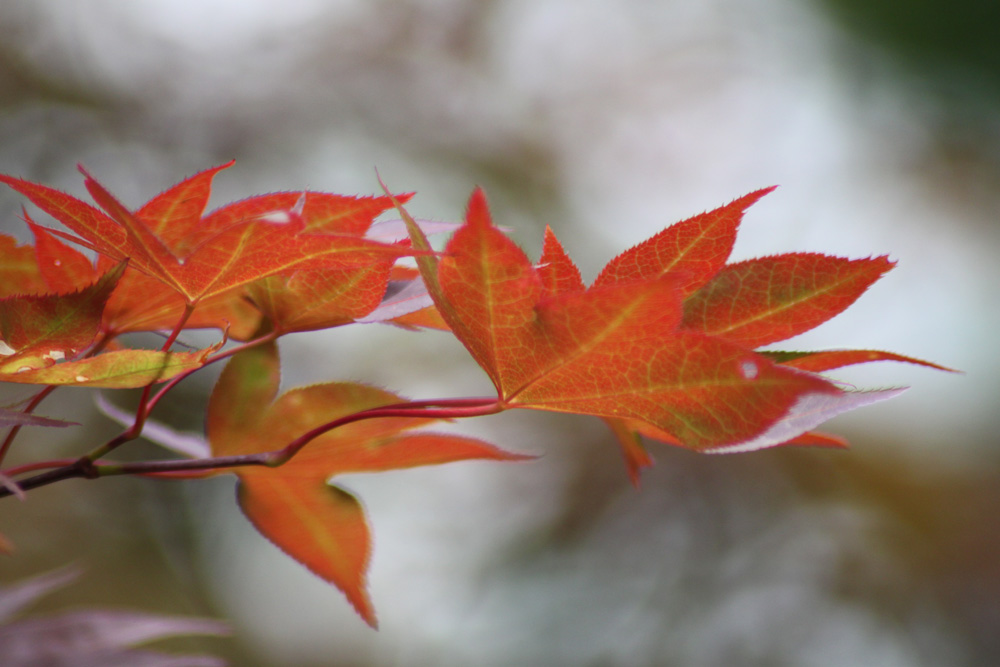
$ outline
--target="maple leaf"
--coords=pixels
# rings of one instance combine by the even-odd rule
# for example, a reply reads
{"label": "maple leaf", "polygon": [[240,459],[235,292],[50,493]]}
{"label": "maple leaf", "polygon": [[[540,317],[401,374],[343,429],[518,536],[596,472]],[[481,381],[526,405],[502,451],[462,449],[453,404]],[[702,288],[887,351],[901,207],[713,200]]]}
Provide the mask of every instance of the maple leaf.
{"label": "maple leaf", "polygon": [[[366,573],[371,549],[369,531],[361,504],[352,494],[326,481],[333,475],[354,472],[374,472],[469,459],[517,460],[527,458],[501,451],[476,439],[408,430],[430,423],[430,418],[373,418],[348,424],[318,437],[287,462],[276,468],[246,466],[236,470],[239,480],[238,498],[242,510],[258,531],[314,573],[339,587],[364,620],[374,627],[375,613],[366,589]],[[213,391],[208,408],[207,432],[213,455],[223,456],[274,451],[317,426],[363,410],[402,402],[399,397],[378,388],[352,383],[321,384],[291,390],[275,400],[280,377],[276,346],[270,343],[240,352],[229,361]]]}
{"label": "maple leaf", "polygon": [[[165,289],[159,281],[133,269],[126,269],[125,274],[106,305],[103,326],[108,334],[118,334],[140,331],[171,331],[183,315],[187,304],[181,294]],[[199,300],[184,325],[185,329],[215,328],[225,332],[230,339],[241,341],[248,340],[260,326],[261,313],[247,301],[241,287]]]}
{"label": "maple leaf", "polygon": [[[489,375],[504,406],[578,413],[645,422],[668,433],[686,446],[701,450],[751,440],[788,413],[799,398],[809,394],[840,394],[840,390],[819,377],[785,368],[745,347],[698,331],[680,328],[684,297],[723,266],[731,243],[724,236],[734,232],[741,213],[762,191],[682,225],[684,234],[661,234],[614,259],[589,289],[584,289],[574,266],[549,230],[540,267],[535,268],[521,250],[492,224],[482,192],[477,190],[470,199],[465,225],[454,234],[440,260],[430,257],[417,258],[428,287],[444,320]],[[415,236],[415,248],[426,243]]]}
{"label": "maple leaf", "polygon": [[[772,189],[754,192],[721,209],[675,224],[612,261],[598,278],[597,283],[656,274],[664,268],[687,270],[682,327],[707,333],[752,348],[803,333],[843,311],[894,264],[885,257],[855,260],[805,253],[772,256],[725,266],[744,208]],[[747,442],[706,450],[710,452],[743,451],[779,445],[846,447],[846,442],[834,436],[804,430],[844,411],[897,395],[898,391],[890,390],[882,392],[846,392],[817,402],[816,397],[798,401],[779,422]],[[831,353],[775,353],[765,351],[761,354],[786,366],[815,373],[844,365],[879,360],[904,361],[943,368],[911,357],[870,351],[842,351]],[[621,446],[631,479],[637,484],[640,469],[653,463],[640,440],[639,434],[671,444],[682,444],[675,436],[652,425],[636,421],[617,423],[608,420]]]}
{"label": "maple leaf", "polygon": [[[618,438],[630,477],[637,483],[641,469],[653,463],[640,436],[711,453],[746,451],[780,445],[847,446],[843,439],[809,430],[836,414],[897,395],[901,389],[870,392],[846,391],[813,373],[846,364],[885,359],[939,366],[899,355],[864,350],[820,353],[770,353],[752,348],[806,331],[845,309],[892,265],[885,257],[851,260],[803,252],[726,265],[744,210],[773,188],[755,191],[722,207],[675,224],[610,260],[589,289],[551,230],[546,228],[542,258],[533,267],[521,250],[492,225],[485,199],[478,189],[470,198],[465,225],[453,235],[441,260],[427,254],[416,261],[440,316],[492,379],[502,406],[591,414],[603,417]],[[397,203],[417,250],[430,249],[418,226]]]}
{"label": "maple leaf", "polygon": [[133,214],[83,169],[86,188],[104,212],[74,197],[45,186],[1,174],[0,180],[19,192],[69,228],[75,235],[52,230],[55,234],[96,251],[114,260],[130,259],[130,265],[180,293],[189,305],[265,277],[305,269],[344,269],[364,267],[371,262],[409,254],[403,246],[382,244],[363,237],[374,216],[392,204],[389,198],[356,198],[312,192],[270,194],[233,203],[202,217],[214,175],[233,162],[201,172],[162,193]]}

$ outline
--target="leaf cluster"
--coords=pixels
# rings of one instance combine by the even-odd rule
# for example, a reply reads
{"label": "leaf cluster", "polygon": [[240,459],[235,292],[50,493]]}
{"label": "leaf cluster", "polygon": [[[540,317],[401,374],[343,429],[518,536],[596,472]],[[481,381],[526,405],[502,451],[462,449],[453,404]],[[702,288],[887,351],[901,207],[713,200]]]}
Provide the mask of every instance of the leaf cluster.
{"label": "leaf cluster", "polygon": [[[96,206],[44,185],[0,174],[1,180],[62,226],[42,226],[23,213],[35,241],[26,247],[0,235],[0,380],[41,387],[25,404],[0,409],[0,425],[11,429],[0,447],[0,462],[22,426],[66,426],[70,423],[33,412],[59,386],[140,389],[140,403],[121,434],[71,461],[40,461],[0,471],[1,495],[16,495],[63,479],[127,474],[161,477],[198,477],[227,473],[238,475],[240,508],[261,533],[309,569],[341,589],[364,620],[377,623],[365,581],[371,546],[368,524],[358,498],[328,480],[337,475],[480,459],[512,461],[526,459],[479,440],[427,430],[434,422],[525,409],[592,415],[603,419],[617,439],[633,483],[652,461],[644,442],[650,439],[713,454],[791,445],[846,446],[842,439],[812,430],[835,414],[895,395],[899,390],[855,392],[819,374],[846,365],[886,359],[940,367],[894,353],[869,350],[786,352],[759,349],[809,330],[844,310],[894,265],[886,256],[850,259],[811,253],[784,254],[728,264],[744,211],[771,189],[760,190],[671,226],[613,258],[589,287],[549,227],[539,261],[533,261],[492,221],[484,193],[474,190],[461,226],[414,220],[403,207],[409,195],[353,197],[311,191],[272,193],[238,201],[206,213],[212,179],[232,162],[195,174],[131,211],[83,169],[84,183]],[[385,322],[406,330],[439,329],[454,334],[492,381],[496,395],[416,401],[361,383],[333,382],[279,392],[280,368],[276,340],[288,333]],[[190,444],[149,419],[157,403],[181,380],[208,365],[228,360],[207,404],[205,438]],[[163,460],[122,463],[108,458],[114,450],[145,433],[180,455]],[[179,335],[195,327],[217,329],[221,340],[204,350],[174,349]],[[156,350],[130,346],[123,333],[166,331],[166,342]],[[443,252],[434,251],[425,235],[455,229]],[[394,207],[403,220],[377,223],[375,218]]]}

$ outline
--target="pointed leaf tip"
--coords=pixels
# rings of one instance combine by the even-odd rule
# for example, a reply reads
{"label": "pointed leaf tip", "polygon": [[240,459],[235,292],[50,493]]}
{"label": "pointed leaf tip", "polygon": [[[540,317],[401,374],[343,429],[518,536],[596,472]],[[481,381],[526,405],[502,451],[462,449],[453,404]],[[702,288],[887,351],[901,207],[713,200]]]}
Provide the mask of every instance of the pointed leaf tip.
{"label": "pointed leaf tip", "polygon": [[481,187],[476,187],[470,196],[467,207],[467,225],[475,227],[489,227],[493,225],[486,198],[485,193]]}
{"label": "pointed leaf tip", "polygon": [[950,372],[961,372],[954,369],[921,359],[879,350],[829,350],[816,352],[774,351],[765,351],[764,354],[778,363],[812,373],[819,373],[847,366],[878,361],[893,361],[913,364]]}
{"label": "pointed leaf tip", "polygon": [[544,236],[543,249],[537,270],[543,284],[548,292],[555,294],[566,292],[585,290],[585,287],[580,272],[566,252],[550,227],[546,225]]}
{"label": "pointed leaf tip", "polygon": [[654,460],[646,449],[642,441],[641,435],[635,424],[630,423],[626,420],[611,418],[604,418],[605,423],[609,427],[619,444],[626,468],[626,472],[632,485],[638,490],[641,484],[641,474],[644,469],[654,465]]}
{"label": "pointed leaf tip", "polygon": [[703,286],[721,270],[731,254],[744,212],[755,202],[775,188],[773,186],[752,192],[725,205],[670,225],[653,236],[620,254],[608,263],[594,281],[595,285],[651,279],[670,274],[678,278],[684,296],[690,295]]}

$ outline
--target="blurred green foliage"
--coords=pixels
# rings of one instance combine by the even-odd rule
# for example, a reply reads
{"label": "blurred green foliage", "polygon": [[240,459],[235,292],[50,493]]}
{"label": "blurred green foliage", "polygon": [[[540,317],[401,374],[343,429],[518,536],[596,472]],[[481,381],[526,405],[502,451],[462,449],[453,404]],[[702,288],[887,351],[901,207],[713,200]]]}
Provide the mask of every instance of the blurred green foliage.
{"label": "blurred green foliage", "polygon": [[993,0],[954,0],[948,3],[937,0],[822,0],[843,25],[892,52],[903,63],[936,85],[947,87],[963,76],[970,84],[974,78],[988,94],[1000,93],[1000,3]]}
{"label": "blurred green foliage", "polygon": [[[948,3],[937,0],[821,0],[821,4],[837,23],[876,48],[901,72],[922,98],[937,108],[937,121],[964,133],[993,132],[997,123],[996,109],[1000,104],[1000,3],[995,0],[954,0]],[[871,63],[869,58],[857,64],[865,69]]]}

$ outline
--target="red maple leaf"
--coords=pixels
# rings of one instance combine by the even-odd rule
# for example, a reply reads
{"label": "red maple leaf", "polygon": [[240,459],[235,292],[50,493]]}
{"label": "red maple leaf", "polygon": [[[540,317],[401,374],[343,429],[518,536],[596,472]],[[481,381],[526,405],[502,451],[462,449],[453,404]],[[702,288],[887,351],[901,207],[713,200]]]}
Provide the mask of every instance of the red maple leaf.
{"label": "red maple leaf", "polygon": [[306,269],[343,269],[364,267],[370,263],[409,254],[403,246],[383,244],[363,237],[374,216],[392,204],[390,198],[357,198],[313,192],[274,193],[240,201],[203,216],[213,176],[231,163],[200,172],[164,192],[133,213],[84,170],[85,185],[102,211],[76,198],[46,186],[0,174],[0,180],[27,197],[39,207],[68,227],[74,233],[53,232],[114,260],[129,259],[132,266],[177,291],[189,305],[268,276]]}
{"label": "red maple leaf", "polygon": [[[641,434],[701,451],[743,451],[782,444],[844,445],[841,440],[808,430],[837,413],[891,396],[896,392],[846,392],[814,373],[829,357],[785,363],[753,348],[804,332],[845,309],[892,265],[885,257],[854,260],[805,253],[776,256],[726,266],[744,210],[771,189],[756,191],[727,205],[676,224],[612,259],[588,289],[552,231],[547,228],[542,256],[537,266],[491,222],[484,197],[478,189],[470,199],[465,225],[455,233],[441,258],[418,257],[418,265],[442,318],[492,379],[502,406],[591,414],[606,418],[620,440],[633,480],[651,460],[637,435]],[[845,364],[874,360],[872,353],[862,351],[836,357]],[[415,248],[429,248],[419,231],[410,225]],[[904,357],[884,355],[878,358],[923,362]]]}
{"label": "red maple leaf", "polygon": [[[483,195],[478,189],[470,200],[466,224],[454,234],[439,261],[431,257],[420,258],[425,279],[444,320],[490,376],[504,406],[581,413],[644,422],[669,434],[685,445],[701,450],[741,442],[757,435],[786,414],[799,397],[809,393],[837,394],[840,390],[818,377],[787,369],[738,344],[682,326],[683,297],[722,266],[732,244],[718,228],[734,229],[740,213],[760,192],[700,218],[701,233],[664,233],[614,259],[588,290],[581,285],[577,271],[549,231],[540,269],[535,267],[517,246],[492,225]],[[696,257],[693,249],[713,248]]]}

